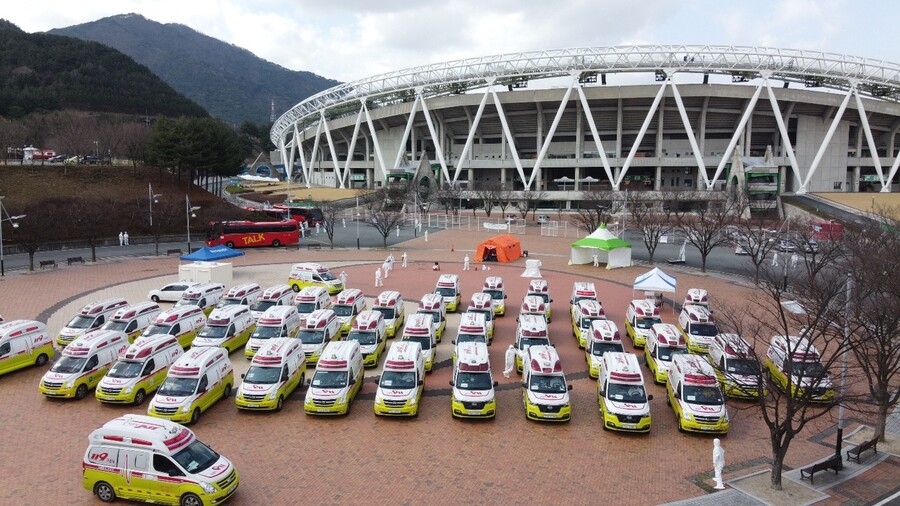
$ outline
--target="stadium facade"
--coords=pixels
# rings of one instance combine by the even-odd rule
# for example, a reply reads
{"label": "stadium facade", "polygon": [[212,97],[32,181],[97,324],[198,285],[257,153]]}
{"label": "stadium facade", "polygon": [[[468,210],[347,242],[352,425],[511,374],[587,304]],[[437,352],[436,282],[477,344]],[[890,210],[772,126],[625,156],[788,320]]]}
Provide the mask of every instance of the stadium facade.
{"label": "stadium facade", "polygon": [[764,47],[653,45],[562,49],[472,58],[401,70],[336,86],[300,102],[275,121],[270,135],[282,163],[300,173],[307,185],[374,188],[394,179],[414,179],[420,183],[459,184],[464,190],[501,185],[509,190],[544,190],[546,199],[576,204],[585,190],[722,192],[730,183],[744,185],[763,207],[783,193],[898,191],[900,113],[900,64],[846,55]]}

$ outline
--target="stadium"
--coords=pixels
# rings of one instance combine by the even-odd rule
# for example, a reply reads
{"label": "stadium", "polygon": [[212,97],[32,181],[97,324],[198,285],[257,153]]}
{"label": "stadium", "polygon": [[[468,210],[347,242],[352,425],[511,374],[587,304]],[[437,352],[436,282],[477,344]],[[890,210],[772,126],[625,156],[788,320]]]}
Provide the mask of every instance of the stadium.
{"label": "stadium", "polygon": [[577,48],[485,56],[400,70],[339,85],[298,103],[275,121],[270,136],[277,149],[273,162],[289,166],[306,185],[345,188],[375,188],[396,180],[412,180],[420,184],[457,184],[464,190],[492,187],[533,192],[563,208],[574,208],[589,191],[688,191],[702,199],[733,187],[745,189],[758,209],[778,207],[782,195],[822,192],[897,192],[897,136],[900,125],[900,64],[854,56],[780,48],[695,45],[655,45]]}

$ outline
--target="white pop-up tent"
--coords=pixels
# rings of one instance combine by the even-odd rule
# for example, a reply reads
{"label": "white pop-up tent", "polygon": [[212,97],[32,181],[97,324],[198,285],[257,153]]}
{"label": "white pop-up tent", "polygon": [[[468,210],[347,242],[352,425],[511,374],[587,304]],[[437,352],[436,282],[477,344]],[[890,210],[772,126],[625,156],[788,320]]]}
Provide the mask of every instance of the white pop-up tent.
{"label": "white pop-up tent", "polygon": [[592,257],[596,254],[600,263],[605,263],[607,269],[631,266],[631,244],[617,237],[608,230],[605,224],[601,224],[598,229],[586,237],[571,244],[570,260],[571,264],[586,264],[594,262]]}
{"label": "white pop-up tent", "polygon": [[658,268],[655,268],[650,271],[637,277],[633,286],[633,291],[643,290],[646,299],[655,299],[659,305],[662,301],[662,293],[670,292],[674,295],[676,287],[676,278],[664,272]]}

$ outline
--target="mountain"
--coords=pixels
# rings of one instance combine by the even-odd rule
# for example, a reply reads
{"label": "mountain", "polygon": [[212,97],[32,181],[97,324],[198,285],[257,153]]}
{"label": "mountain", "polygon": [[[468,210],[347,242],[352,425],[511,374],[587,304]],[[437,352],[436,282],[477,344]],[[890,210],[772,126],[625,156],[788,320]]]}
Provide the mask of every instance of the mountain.
{"label": "mountain", "polygon": [[[340,83],[309,72],[290,70],[262,59],[246,50],[200,33],[182,24],[161,24],[134,13],[104,18],[96,21],[53,30],[47,33],[69,36],[99,42],[119,50],[147,67],[176,90],[205,107],[213,116],[238,124],[244,121],[259,123],[268,122],[272,100],[278,115],[303,99]],[[260,30],[260,36],[265,36],[264,30]]]}
{"label": "mountain", "polygon": [[120,52],[103,44],[48,34],[28,34],[10,22],[0,19],[0,117],[21,117],[36,111],[54,111],[63,109],[144,115],[187,116],[209,116],[200,106],[179,94],[148,69]]}

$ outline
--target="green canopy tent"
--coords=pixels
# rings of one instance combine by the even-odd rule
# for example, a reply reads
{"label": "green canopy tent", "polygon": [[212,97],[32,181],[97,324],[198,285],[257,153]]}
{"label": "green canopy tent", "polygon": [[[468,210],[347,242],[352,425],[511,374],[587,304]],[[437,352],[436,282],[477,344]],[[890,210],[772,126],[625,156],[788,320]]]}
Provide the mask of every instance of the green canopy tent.
{"label": "green canopy tent", "polygon": [[631,244],[617,237],[607,230],[606,225],[602,223],[598,229],[586,237],[571,244],[570,263],[575,264],[586,264],[594,262],[592,257],[596,254],[600,263],[605,263],[607,269],[631,266]]}

